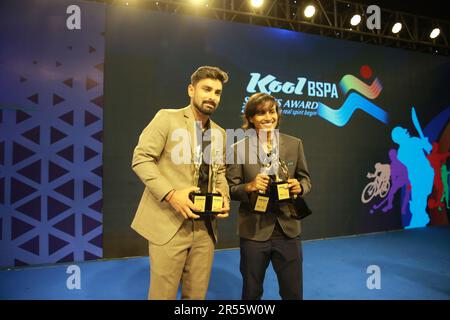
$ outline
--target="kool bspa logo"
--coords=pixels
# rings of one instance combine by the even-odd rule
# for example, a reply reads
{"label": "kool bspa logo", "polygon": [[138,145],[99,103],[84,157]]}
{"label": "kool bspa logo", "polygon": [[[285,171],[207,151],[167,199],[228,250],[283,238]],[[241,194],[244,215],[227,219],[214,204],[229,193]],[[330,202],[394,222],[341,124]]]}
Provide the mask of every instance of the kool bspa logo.
{"label": "kool bspa logo", "polygon": [[[376,105],[371,100],[375,100],[380,94],[383,88],[378,78],[376,78],[369,84],[364,81],[369,81],[372,76],[372,69],[366,65],[360,68],[360,75],[364,80],[350,74],[344,75],[338,83],[315,81],[311,80],[306,77],[297,77],[296,82],[283,82],[277,79],[277,77],[271,74],[265,75],[258,73],[250,73],[250,78],[246,90],[250,95],[258,92],[262,92],[274,95],[282,108],[284,115],[311,117],[318,116],[326,120],[339,127],[345,126],[349,121],[356,110],[360,109],[382,123],[387,124],[388,120],[388,114],[383,109]],[[326,99],[340,99],[339,93],[345,99],[341,106],[331,107],[319,100]],[[241,112],[243,112],[245,104],[249,97],[245,97]],[[287,99],[280,98],[281,95]]]}

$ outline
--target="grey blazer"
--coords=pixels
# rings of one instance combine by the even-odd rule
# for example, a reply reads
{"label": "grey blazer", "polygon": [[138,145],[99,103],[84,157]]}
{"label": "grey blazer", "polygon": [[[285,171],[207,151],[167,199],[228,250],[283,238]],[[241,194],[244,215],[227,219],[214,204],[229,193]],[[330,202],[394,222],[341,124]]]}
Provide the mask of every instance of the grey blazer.
{"label": "grey blazer", "polygon": [[[131,226],[134,230],[152,243],[158,245],[163,245],[171,240],[185,220],[183,216],[172,208],[170,204],[163,200],[169,191],[173,189],[182,189],[193,186],[194,169],[192,163],[175,163],[172,158],[172,153],[182,155],[186,152],[190,161],[196,143],[195,118],[190,105],[180,109],[161,109],[141,134],[137,145],[133,153],[132,168],[145,185],[143,194]],[[225,164],[220,166],[215,187],[228,197],[229,188],[226,181]],[[211,142],[212,149],[219,148],[225,156],[225,131],[211,120],[211,129],[218,129],[223,139],[216,139]],[[212,219],[212,228],[217,242],[217,224],[216,219]],[[185,136],[181,135],[175,135],[176,132],[180,133],[184,132],[189,134]],[[211,170],[209,170],[209,184],[211,184]],[[189,139],[186,142],[183,137]],[[209,185],[209,190],[213,187]]]}
{"label": "grey blazer", "polygon": [[[291,218],[291,213],[295,211],[295,207],[289,203],[280,204],[281,214],[277,215],[272,213],[264,214],[255,214],[251,208],[249,195],[244,188],[246,183],[251,182],[260,171],[261,167],[259,163],[255,164],[249,161],[249,145],[256,142],[254,138],[245,137],[245,138],[235,143],[232,147],[229,156],[234,160],[232,164],[228,164],[226,175],[230,190],[230,195],[232,200],[240,201],[238,224],[238,233],[240,237],[257,241],[264,241],[269,239],[273,232],[277,218],[280,225],[286,235],[292,238],[297,237],[301,232],[301,225],[299,220]],[[280,158],[286,162],[290,177],[295,178],[299,181],[303,190],[302,197],[311,190],[311,182],[304,153],[302,141],[299,139],[285,134],[279,133],[279,148]],[[244,160],[239,157],[245,156]],[[239,159],[240,163],[236,163]]]}

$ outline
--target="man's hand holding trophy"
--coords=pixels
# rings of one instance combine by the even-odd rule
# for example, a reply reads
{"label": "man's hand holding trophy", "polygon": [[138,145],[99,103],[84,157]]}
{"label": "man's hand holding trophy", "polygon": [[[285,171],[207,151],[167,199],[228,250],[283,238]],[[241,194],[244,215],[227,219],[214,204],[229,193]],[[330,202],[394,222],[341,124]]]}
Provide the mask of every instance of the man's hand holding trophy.
{"label": "man's hand holding trophy", "polygon": [[[209,167],[211,171],[210,192],[201,192],[200,190],[192,192],[191,191],[190,198],[195,207],[199,209],[198,211],[193,211],[198,215],[218,215],[219,218],[225,217],[224,215],[228,216],[229,207],[229,203],[224,203],[224,199],[220,191],[217,190],[216,185],[218,172],[222,164],[223,159],[220,155],[219,150],[217,150],[210,159],[211,163]],[[193,157],[194,173],[194,185],[198,185],[198,184],[203,156],[200,146],[195,149]],[[223,209],[227,209],[225,214]]]}

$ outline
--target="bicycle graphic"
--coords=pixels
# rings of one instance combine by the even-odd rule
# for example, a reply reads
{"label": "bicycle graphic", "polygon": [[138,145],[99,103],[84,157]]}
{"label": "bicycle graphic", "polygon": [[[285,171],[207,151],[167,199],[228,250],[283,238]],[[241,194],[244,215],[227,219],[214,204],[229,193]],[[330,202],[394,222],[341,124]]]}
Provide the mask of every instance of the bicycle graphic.
{"label": "bicycle graphic", "polygon": [[391,184],[390,183],[390,165],[386,164],[376,163],[375,166],[375,173],[367,173],[367,178],[374,178],[374,180],[368,183],[364,188],[362,192],[361,199],[362,203],[367,203],[371,201],[374,197],[378,196],[382,198],[386,197],[390,189]]}

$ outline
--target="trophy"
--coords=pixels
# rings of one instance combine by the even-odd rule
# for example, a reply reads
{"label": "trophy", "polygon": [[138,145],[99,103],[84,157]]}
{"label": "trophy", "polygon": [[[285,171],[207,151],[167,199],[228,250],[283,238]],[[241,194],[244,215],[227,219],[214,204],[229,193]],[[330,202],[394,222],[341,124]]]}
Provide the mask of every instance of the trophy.
{"label": "trophy", "polygon": [[[223,205],[223,199],[220,193],[217,192],[216,187],[217,175],[221,165],[219,159],[221,158],[217,157],[218,151],[215,156],[211,159],[211,180],[212,192],[194,192],[190,193],[190,199],[196,207],[201,209],[193,212],[199,215],[206,215],[217,214],[221,213]],[[195,149],[193,162],[194,166],[194,185],[198,185],[202,160],[203,153],[201,152],[200,145]]]}
{"label": "trophy", "polygon": [[[268,190],[269,188],[264,191],[258,190],[258,192],[253,192],[251,195],[251,201],[253,204],[253,208],[255,212],[260,213],[266,213],[267,211],[270,199],[270,194]],[[262,167],[260,171],[262,174],[266,174],[266,175],[270,172],[270,168],[271,164],[267,163],[262,165]]]}
{"label": "trophy", "polygon": [[209,213],[216,214],[221,212],[223,205],[223,198],[221,194],[216,190],[216,185],[218,172],[222,164],[221,157],[219,150],[215,150],[215,155],[212,159],[211,167],[211,186],[212,192],[207,194],[209,200],[207,201],[208,207],[206,207],[210,209]]}
{"label": "trophy", "polygon": [[[289,188],[287,180],[289,179],[289,175],[287,166],[286,166],[285,162],[277,157],[277,158],[272,161],[276,161],[276,169],[274,175],[275,179],[271,182],[270,186],[272,195],[276,202],[280,203],[281,202],[289,202],[291,199]],[[283,174],[283,179],[280,178],[278,167]]]}
{"label": "trophy", "polygon": [[[292,196],[292,202],[294,206],[295,210],[294,211],[296,212],[291,212],[291,217],[297,220],[301,220],[307,216],[309,216],[312,212],[302,197],[296,194]],[[288,169],[286,163],[282,160],[280,160],[280,168],[283,174],[287,181],[289,178],[289,174]]]}
{"label": "trophy", "polygon": [[279,169],[283,170],[279,157],[277,152],[274,152],[269,148],[267,156],[263,162],[261,170],[261,173],[270,176],[269,186],[265,192],[259,190],[257,193],[252,193],[251,197],[251,201],[254,205],[253,204],[253,208],[256,213],[266,213],[268,208],[271,203],[277,203],[289,201],[291,200],[287,180],[282,180],[278,174]]}

